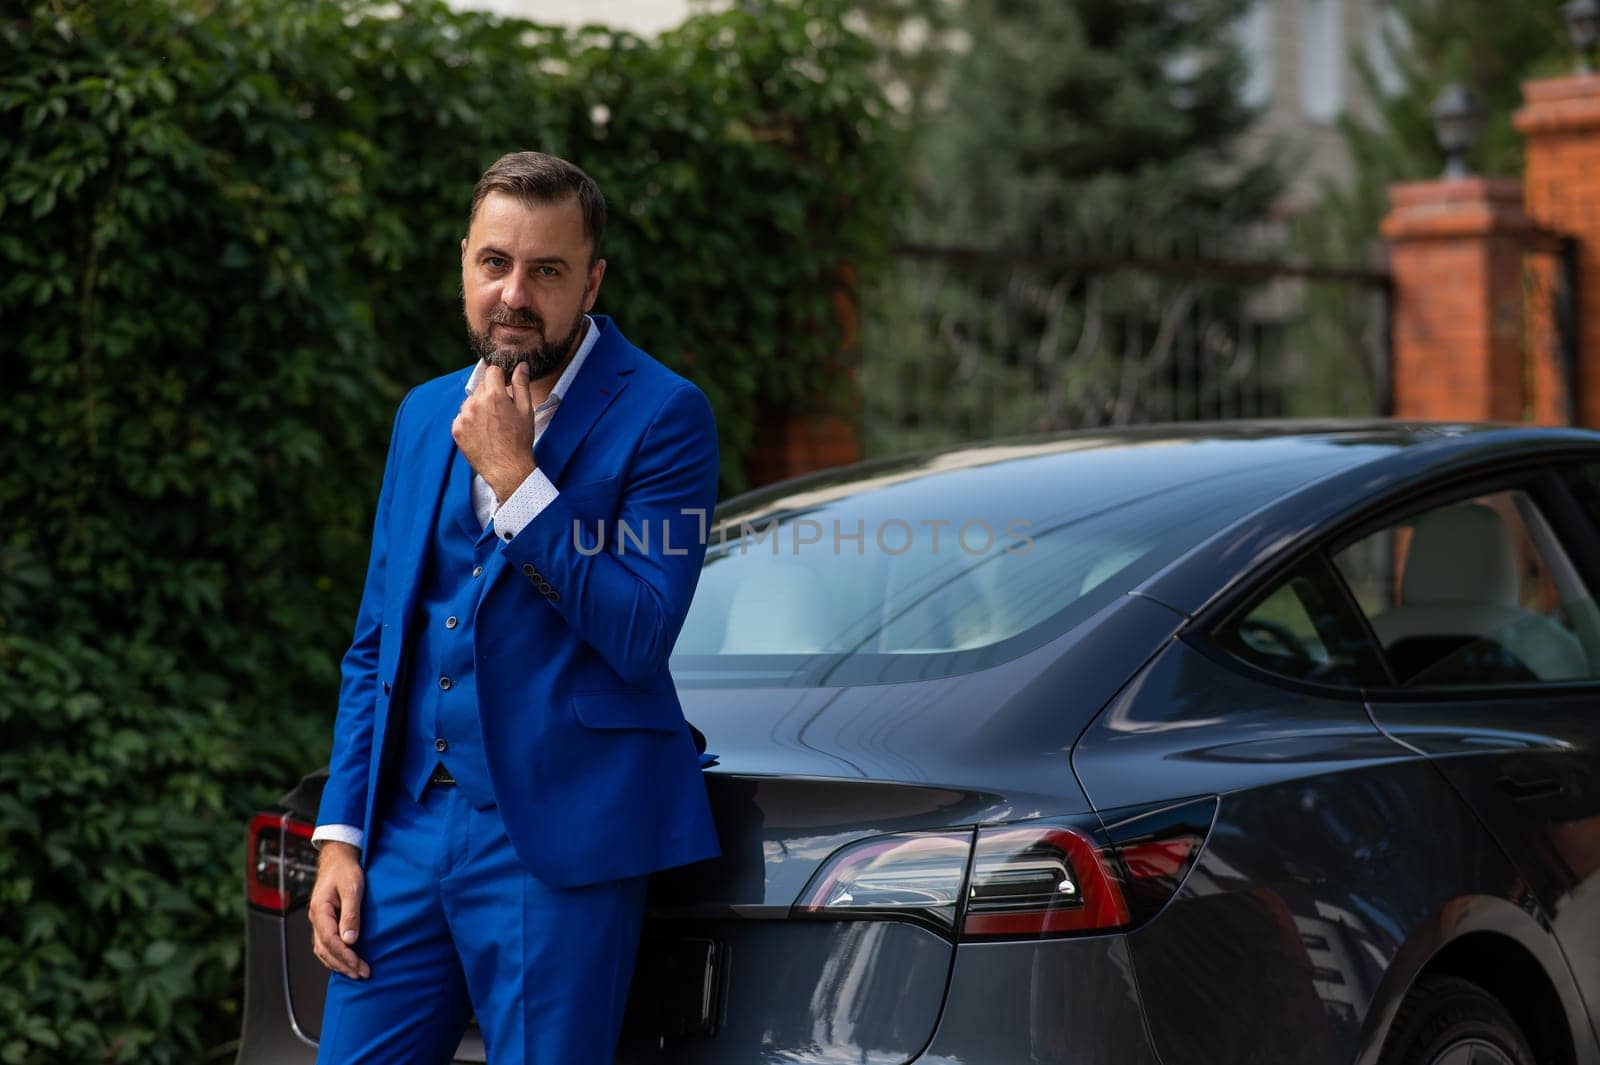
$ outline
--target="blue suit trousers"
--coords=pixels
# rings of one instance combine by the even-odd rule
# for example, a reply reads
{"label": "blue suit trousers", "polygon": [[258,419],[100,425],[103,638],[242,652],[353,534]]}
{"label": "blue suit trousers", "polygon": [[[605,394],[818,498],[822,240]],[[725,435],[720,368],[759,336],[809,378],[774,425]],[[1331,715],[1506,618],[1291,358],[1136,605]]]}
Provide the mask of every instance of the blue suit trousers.
{"label": "blue suit trousers", "polygon": [[318,1057],[318,1065],[439,1065],[449,1062],[475,1010],[491,1065],[608,1065],[612,1061],[635,962],[647,878],[642,876],[573,888],[552,888],[530,874],[512,849],[497,807],[477,810],[458,787],[432,785],[416,801],[395,786],[387,789],[368,861],[357,951],[370,965],[371,977],[360,981],[331,973]]}

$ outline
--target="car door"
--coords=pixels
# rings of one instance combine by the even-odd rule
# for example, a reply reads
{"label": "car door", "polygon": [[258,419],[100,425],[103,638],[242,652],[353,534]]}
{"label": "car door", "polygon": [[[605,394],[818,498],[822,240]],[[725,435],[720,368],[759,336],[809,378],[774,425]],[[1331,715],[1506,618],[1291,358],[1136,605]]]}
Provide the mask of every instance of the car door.
{"label": "car door", "polygon": [[1368,692],[1369,709],[1380,728],[1429,757],[1465,799],[1526,877],[1561,946],[1593,1016],[1600,1005],[1600,620],[1592,590],[1600,586],[1595,547],[1600,530],[1600,491],[1591,491],[1592,509],[1586,510],[1579,489],[1599,483],[1595,469],[1573,466],[1490,480],[1432,501],[1360,532],[1332,555],[1384,652],[1392,683]]}

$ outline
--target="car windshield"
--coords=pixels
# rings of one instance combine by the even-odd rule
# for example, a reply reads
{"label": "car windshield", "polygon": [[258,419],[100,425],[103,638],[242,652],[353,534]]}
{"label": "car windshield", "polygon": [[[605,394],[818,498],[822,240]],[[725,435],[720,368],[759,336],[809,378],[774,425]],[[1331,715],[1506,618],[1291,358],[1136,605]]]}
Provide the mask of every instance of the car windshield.
{"label": "car windshield", "polygon": [[869,683],[953,675],[1005,661],[1062,634],[1209,536],[1325,469],[1312,448],[1276,446],[1248,464],[1218,453],[1248,446],[1244,441],[1164,441],[1112,448],[1085,444],[1033,453],[1025,445],[959,452],[966,464],[941,467],[941,457],[844,482],[814,484],[719,511],[694,603],[675,649],[673,672],[680,686]]}

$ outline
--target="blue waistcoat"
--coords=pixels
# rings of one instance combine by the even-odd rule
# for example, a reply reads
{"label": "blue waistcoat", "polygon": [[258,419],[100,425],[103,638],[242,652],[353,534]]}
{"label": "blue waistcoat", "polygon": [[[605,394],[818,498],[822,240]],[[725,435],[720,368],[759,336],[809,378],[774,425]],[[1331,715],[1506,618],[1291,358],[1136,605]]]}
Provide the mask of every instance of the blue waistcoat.
{"label": "blue waistcoat", "polygon": [[397,762],[401,787],[414,798],[420,798],[436,765],[443,764],[476,807],[484,808],[495,803],[479,717],[474,652],[474,621],[484,584],[483,573],[497,547],[492,525],[480,529],[472,501],[472,469],[459,451],[454,456],[433,530],[417,601],[404,706],[406,725]]}

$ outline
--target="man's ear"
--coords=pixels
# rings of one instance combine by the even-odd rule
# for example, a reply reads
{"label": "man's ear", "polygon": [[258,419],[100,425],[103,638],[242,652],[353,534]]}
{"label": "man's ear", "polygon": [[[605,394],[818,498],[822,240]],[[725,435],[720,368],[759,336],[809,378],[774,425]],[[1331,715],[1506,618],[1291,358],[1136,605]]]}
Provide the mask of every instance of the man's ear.
{"label": "man's ear", "polygon": [[461,258],[462,266],[465,267],[467,259],[468,242],[466,237],[463,237],[461,241]]}
{"label": "man's ear", "polygon": [[583,309],[585,313],[591,310],[595,304],[607,265],[605,259],[598,259],[590,266],[586,284],[586,289]]}

